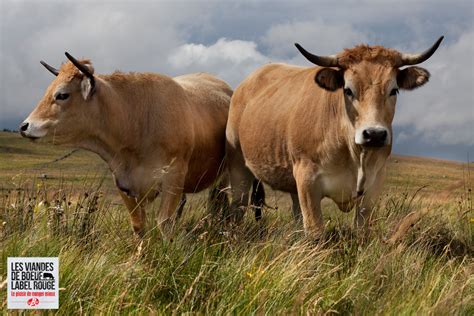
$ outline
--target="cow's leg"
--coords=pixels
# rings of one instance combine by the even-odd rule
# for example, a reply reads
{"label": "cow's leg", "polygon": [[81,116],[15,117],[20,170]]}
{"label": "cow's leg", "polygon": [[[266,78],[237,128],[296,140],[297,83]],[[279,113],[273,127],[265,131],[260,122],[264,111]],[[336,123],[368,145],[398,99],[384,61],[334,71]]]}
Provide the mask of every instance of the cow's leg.
{"label": "cow's leg", "polygon": [[180,219],[182,215],[187,199],[186,200],[186,195],[183,193],[179,202],[178,207],[176,211],[176,219]]}
{"label": "cow's leg", "polygon": [[320,237],[324,230],[324,224],[321,209],[321,202],[322,196],[321,191],[316,181],[316,166],[310,161],[299,161],[294,165],[294,169],[293,171],[297,186],[298,198],[302,213],[304,229],[307,236]]}
{"label": "cow's leg", "polygon": [[175,221],[174,215],[178,208],[183,192],[185,177],[187,170],[187,163],[183,161],[181,162],[174,161],[172,166],[162,175],[161,182],[161,195],[162,193],[161,202],[158,211],[158,215],[157,224],[160,229],[165,235],[170,232]]}
{"label": "cow's leg", "polygon": [[126,206],[129,211],[131,218],[131,223],[134,231],[138,236],[143,237],[145,229],[146,219],[146,214],[143,206],[137,202],[136,198],[128,197],[123,191],[119,190],[119,192]]}
{"label": "cow's leg", "polygon": [[251,203],[251,204],[254,209],[254,212],[256,221],[257,221],[261,220],[262,216],[262,210],[265,204],[265,192],[263,184],[260,180],[254,178],[252,186]]}
{"label": "cow's leg", "polygon": [[226,133],[228,133],[227,138],[226,150],[227,164],[231,189],[232,200],[230,208],[230,214],[229,218],[233,219],[237,222],[241,221],[249,202],[249,193],[254,177],[250,170],[246,167],[244,158],[238,140],[229,136],[229,127]]}
{"label": "cow's leg", "polygon": [[292,210],[293,216],[295,221],[298,222],[302,220],[301,208],[299,203],[298,194],[293,194],[292,192],[291,196],[292,202]]}
{"label": "cow's leg", "polygon": [[209,191],[207,203],[207,209],[214,219],[218,219],[220,213],[222,217],[228,216],[229,206],[229,200],[226,191],[228,188],[228,182],[229,182],[227,177],[221,177],[212,187]]}
{"label": "cow's leg", "polygon": [[249,200],[249,193],[254,177],[250,171],[245,165],[243,160],[234,160],[229,163],[229,172],[231,188],[232,200],[230,208],[231,212],[230,217],[234,219],[238,223],[242,220],[245,210],[248,206]]}
{"label": "cow's leg", "polygon": [[231,212],[231,216],[237,221],[235,222],[240,222],[242,219],[249,202],[249,192],[254,178],[250,172],[250,171],[245,168],[234,168],[230,174],[231,189],[232,195]]}

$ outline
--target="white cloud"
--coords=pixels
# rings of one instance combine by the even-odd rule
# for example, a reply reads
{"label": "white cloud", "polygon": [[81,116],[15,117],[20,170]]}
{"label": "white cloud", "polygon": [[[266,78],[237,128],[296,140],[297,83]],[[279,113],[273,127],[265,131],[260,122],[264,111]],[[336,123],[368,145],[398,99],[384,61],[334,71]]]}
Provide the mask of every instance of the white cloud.
{"label": "white cloud", "polygon": [[179,47],[168,59],[171,65],[178,71],[185,73],[202,71],[212,73],[225,80],[234,87],[249,74],[257,68],[270,60],[257,50],[257,44],[251,41],[233,40],[229,40],[223,37],[213,44],[208,46],[200,44],[185,44]]}

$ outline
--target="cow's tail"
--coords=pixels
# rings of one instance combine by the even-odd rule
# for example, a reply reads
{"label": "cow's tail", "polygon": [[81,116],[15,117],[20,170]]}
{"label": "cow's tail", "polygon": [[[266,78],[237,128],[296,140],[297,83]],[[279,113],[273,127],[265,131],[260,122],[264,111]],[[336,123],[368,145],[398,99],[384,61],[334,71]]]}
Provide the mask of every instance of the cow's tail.
{"label": "cow's tail", "polygon": [[252,187],[251,201],[251,205],[254,209],[255,214],[255,218],[258,222],[262,217],[262,211],[263,207],[265,204],[265,193],[263,184],[260,180],[256,179],[254,179]]}

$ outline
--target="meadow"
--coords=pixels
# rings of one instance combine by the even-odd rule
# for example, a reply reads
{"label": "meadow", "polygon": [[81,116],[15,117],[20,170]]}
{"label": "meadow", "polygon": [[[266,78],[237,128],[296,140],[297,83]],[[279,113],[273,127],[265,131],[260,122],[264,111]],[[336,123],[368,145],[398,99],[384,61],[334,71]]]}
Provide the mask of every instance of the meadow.
{"label": "meadow", "polygon": [[153,225],[153,216],[160,199],[147,209],[149,231],[142,242],[133,235],[127,210],[121,203],[106,165],[95,154],[23,140],[18,134],[0,132],[0,310],[6,314],[6,257],[21,256],[58,256],[60,261],[60,305],[59,314],[168,314],[176,313],[209,314],[291,314],[474,315],[474,215],[472,199],[473,164],[414,157],[392,156],[388,163],[386,184],[372,219],[370,237],[364,238],[354,233],[352,226],[353,213],[341,213],[331,201],[324,200],[323,213],[327,230],[320,241],[307,240],[302,231],[302,224],[293,222],[289,195],[267,189],[267,207],[263,211],[264,219],[257,224],[249,211],[241,227],[234,227],[210,216],[206,211],[206,191],[189,197],[182,218],[177,222],[173,239],[164,239]]}

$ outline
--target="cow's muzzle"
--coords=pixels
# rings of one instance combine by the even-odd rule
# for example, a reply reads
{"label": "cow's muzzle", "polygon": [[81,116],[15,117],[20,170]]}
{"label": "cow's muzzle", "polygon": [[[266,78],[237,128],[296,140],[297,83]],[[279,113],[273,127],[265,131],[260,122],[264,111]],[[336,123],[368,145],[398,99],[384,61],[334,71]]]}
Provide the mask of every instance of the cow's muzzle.
{"label": "cow's muzzle", "polygon": [[367,147],[382,147],[386,145],[388,145],[388,131],[384,128],[367,128],[362,131],[362,137],[360,145]]}
{"label": "cow's muzzle", "polygon": [[25,122],[23,122],[19,127],[20,133],[23,137],[30,138],[30,137],[27,133],[29,125],[29,123]]}
{"label": "cow's muzzle", "polygon": [[32,140],[35,140],[39,138],[39,137],[32,135],[29,130],[30,126],[31,125],[27,122],[24,122],[20,124],[19,129],[20,133],[22,137],[28,138]]}

